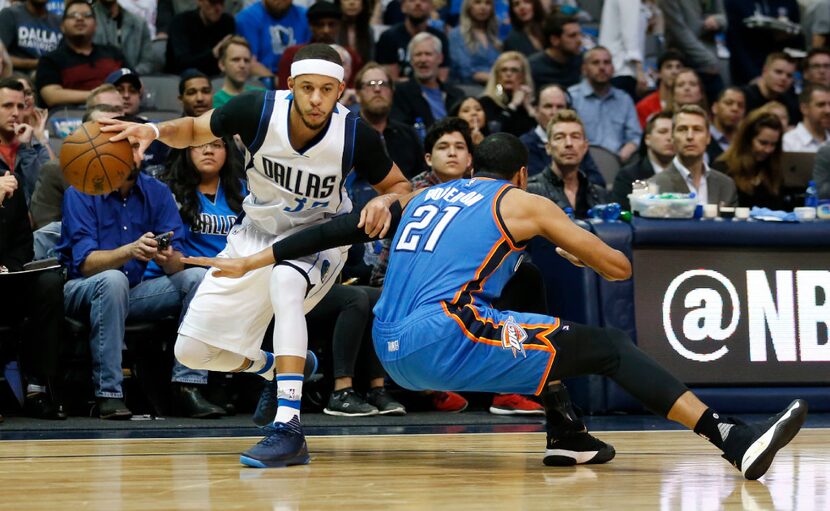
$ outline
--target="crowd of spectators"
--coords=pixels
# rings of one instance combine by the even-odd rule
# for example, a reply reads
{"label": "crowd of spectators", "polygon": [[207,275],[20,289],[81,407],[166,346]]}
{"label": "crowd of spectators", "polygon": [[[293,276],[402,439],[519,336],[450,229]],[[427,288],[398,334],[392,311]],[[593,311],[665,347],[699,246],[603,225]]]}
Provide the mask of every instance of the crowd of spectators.
{"label": "crowd of spectators", "polygon": [[[57,162],[55,134],[49,128],[50,114],[70,107],[84,110],[84,121],[119,116],[146,123],[162,95],[178,99],[180,115],[198,116],[248,91],[286,88],[292,56],[310,41],[330,44],[341,53],[348,74],[343,103],[381,134],[387,151],[416,189],[471,174],[471,150],[490,133],[516,134],[529,149],[529,190],[548,197],[577,218],[585,218],[592,207],[616,200],[626,209],[634,181],[645,181],[659,192],[695,192],[699,202],[787,210],[802,204],[804,189],[785,183],[783,161],[788,153],[810,153],[819,197],[830,200],[830,0],[743,2],[735,0],[605,0],[599,13],[582,10],[579,2],[552,0],[335,0],[158,0],[67,0],[62,7],[42,0],[0,1],[0,273],[15,273],[31,260],[57,257],[67,279],[58,271],[34,272],[31,277],[0,277],[0,288],[18,298],[0,314],[5,354],[20,362],[24,383],[23,412],[47,420],[67,417],[52,389],[60,371],[64,316],[87,325],[95,415],[107,419],[129,418],[131,411],[123,400],[121,363],[127,324],[181,316],[205,269],[183,267],[181,256],[218,254],[248,192],[239,138],[218,139],[200,147],[174,151],[154,142],[128,182],[110,195],[92,197],[67,186]],[[406,409],[387,393],[382,369],[370,349],[371,308],[381,289],[388,246],[378,243],[352,248],[341,284],[310,314],[316,323],[330,326],[333,390],[325,412],[337,415],[402,414]],[[203,418],[225,415],[233,405],[208,399],[208,374],[173,363],[170,413]],[[494,395],[493,413],[538,413],[541,409],[531,398]],[[439,391],[424,394],[436,409],[458,412],[468,406],[464,396]],[[370,185],[353,176],[346,182],[356,208],[373,196]],[[179,86],[160,90],[148,86],[153,75],[175,75]],[[170,232],[169,247],[155,237]],[[607,173],[609,158],[618,167]]]}

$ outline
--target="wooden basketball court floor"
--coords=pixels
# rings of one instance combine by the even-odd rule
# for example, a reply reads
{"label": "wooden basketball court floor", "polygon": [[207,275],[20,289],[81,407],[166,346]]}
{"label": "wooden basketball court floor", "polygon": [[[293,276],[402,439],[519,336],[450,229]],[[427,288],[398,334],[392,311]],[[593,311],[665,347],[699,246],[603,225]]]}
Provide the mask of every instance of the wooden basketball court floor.
{"label": "wooden basketball court floor", "polygon": [[539,432],[308,436],[313,461],[307,466],[262,470],[240,466],[237,455],[257,441],[258,437],[214,438],[66,440],[25,440],[0,442],[0,510],[99,510],[230,509],[287,511],[304,510],[472,510],[595,509],[680,510],[745,509],[830,510],[830,428],[805,429],[778,455],[770,471],[760,481],[745,481],[738,471],[725,462],[714,447],[687,431],[596,432],[597,436],[615,445],[618,457],[607,465],[554,468],[542,465],[545,435]]}

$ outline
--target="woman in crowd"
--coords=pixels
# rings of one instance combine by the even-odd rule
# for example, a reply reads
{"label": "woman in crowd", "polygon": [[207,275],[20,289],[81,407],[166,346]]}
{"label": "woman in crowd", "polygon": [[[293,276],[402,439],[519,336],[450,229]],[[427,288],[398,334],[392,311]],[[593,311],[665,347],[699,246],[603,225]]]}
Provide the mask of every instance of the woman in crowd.
{"label": "woman in crowd", "polygon": [[527,57],[544,49],[544,37],[542,27],[546,13],[540,0],[510,0],[509,16],[512,28],[504,42],[504,51],[518,51]]}
{"label": "woman in crowd", "polygon": [[692,104],[699,106],[707,112],[710,112],[700,77],[693,69],[684,69],[677,74],[672,88],[671,101],[671,110],[676,111],[682,106]]}
{"label": "woman in crowd", "polygon": [[32,81],[28,76],[20,74],[13,75],[23,87],[24,99],[25,108],[20,113],[21,122],[33,126],[33,134],[40,144],[46,147],[51,159],[55,159],[55,155],[49,143],[47,125],[48,111],[43,108],[39,108],[35,106],[35,90]]}
{"label": "woman in crowd", "polygon": [[534,94],[533,80],[531,76],[528,62],[524,55],[515,51],[509,51],[501,54],[493,66],[480,102],[490,126],[490,132],[507,132],[518,137],[536,126],[535,111],[533,106]]}
{"label": "woman in crowd", "polygon": [[352,49],[358,53],[364,63],[374,60],[374,51],[375,41],[373,29],[370,22],[375,6],[375,0],[335,0],[336,4],[340,5],[343,16],[339,33],[337,39],[338,44]]}
{"label": "woman in crowd", "polygon": [[779,118],[775,115],[757,109],[749,114],[741,123],[729,148],[718,159],[712,166],[726,173],[735,181],[738,193],[738,205],[744,207],[758,206],[778,210],[785,209],[785,203],[782,192],[783,176],[780,161],[782,150],[783,127]]}
{"label": "woman in crowd", "polygon": [[466,121],[470,128],[472,140],[474,146],[478,145],[489,133],[486,116],[483,108],[479,100],[472,96],[467,96],[453,105],[450,110],[449,116],[454,117],[458,117]]}
{"label": "woman in crowd", "polygon": [[459,25],[451,30],[448,36],[451,60],[451,77],[454,82],[465,84],[483,84],[487,82],[492,67],[498,56],[501,49],[501,43],[498,38],[498,23],[494,11],[493,0],[464,0],[461,10]]}
{"label": "woman in crowd", "polygon": [[789,125],[789,112],[786,106],[782,103],[778,101],[769,101],[756,110],[773,114],[777,116],[780,120],[785,132],[793,128]]}

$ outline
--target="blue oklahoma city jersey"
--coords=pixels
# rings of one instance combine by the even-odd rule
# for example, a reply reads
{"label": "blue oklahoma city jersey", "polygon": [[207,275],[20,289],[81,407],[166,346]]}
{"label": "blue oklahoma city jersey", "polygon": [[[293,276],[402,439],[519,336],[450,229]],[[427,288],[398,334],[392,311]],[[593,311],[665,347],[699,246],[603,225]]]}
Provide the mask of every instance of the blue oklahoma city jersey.
{"label": "blue oklahoma city jersey", "polygon": [[400,321],[421,307],[445,302],[461,306],[468,304],[489,307],[500,295],[504,286],[514,273],[522,256],[524,247],[517,247],[508,235],[497,212],[498,204],[505,193],[514,187],[504,181],[481,178],[455,180],[432,187],[413,198],[407,206],[391,246],[390,261],[384,284],[384,292],[375,309],[376,318],[384,323]]}

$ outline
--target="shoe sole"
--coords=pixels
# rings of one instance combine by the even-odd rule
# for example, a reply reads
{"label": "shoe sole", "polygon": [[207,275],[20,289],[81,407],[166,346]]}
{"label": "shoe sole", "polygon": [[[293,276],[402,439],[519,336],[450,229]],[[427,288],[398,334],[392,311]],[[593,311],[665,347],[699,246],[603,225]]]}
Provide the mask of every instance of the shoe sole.
{"label": "shoe sole", "polygon": [[376,410],[370,412],[360,413],[354,413],[344,412],[333,410],[327,409],[329,408],[324,408],[323,413],[334,416],[355,417],[362,417],[378,415],[380,413]]}
{"label": "shoe sole", "polygon": [[310,463],[310,456],[307,452],[306,454],[278,462],[265,462],[244,455],[240,455],[240,463],[253,468],[280,468],[299,465],[305,465]]}
{"label": "shoe sole", "polygon": [[547,466],[571,466],[579,464],[602,464],[611,461],[615,456],[615,449],[609,445],[607,447],[596,451],[572,451],[560,449],[547,449],[542,462]]}
{"label": "shoe sole", "polygon": [[742,458],[741,465],[744,477],[749,480],[756,480],[765,474],[771,464],[776,453],[793,439],[802,427],[807,415],[807,402],[799,399],[792,402],[773,425],[753,443],[749,447]]}
{"label": "shoe sole", "polygon": [[402,408],[397,408],[389,410],[380,411],[379,410],[378,415],[406,416],[406,411],[405,409],[401,407]]}
{"label": "shoe sole", "polygon": [[498,415],[543,415],[545,414],[544,410],[528,410],[512,409],[500,408],[491,406],[489,409],[490,413]]}

